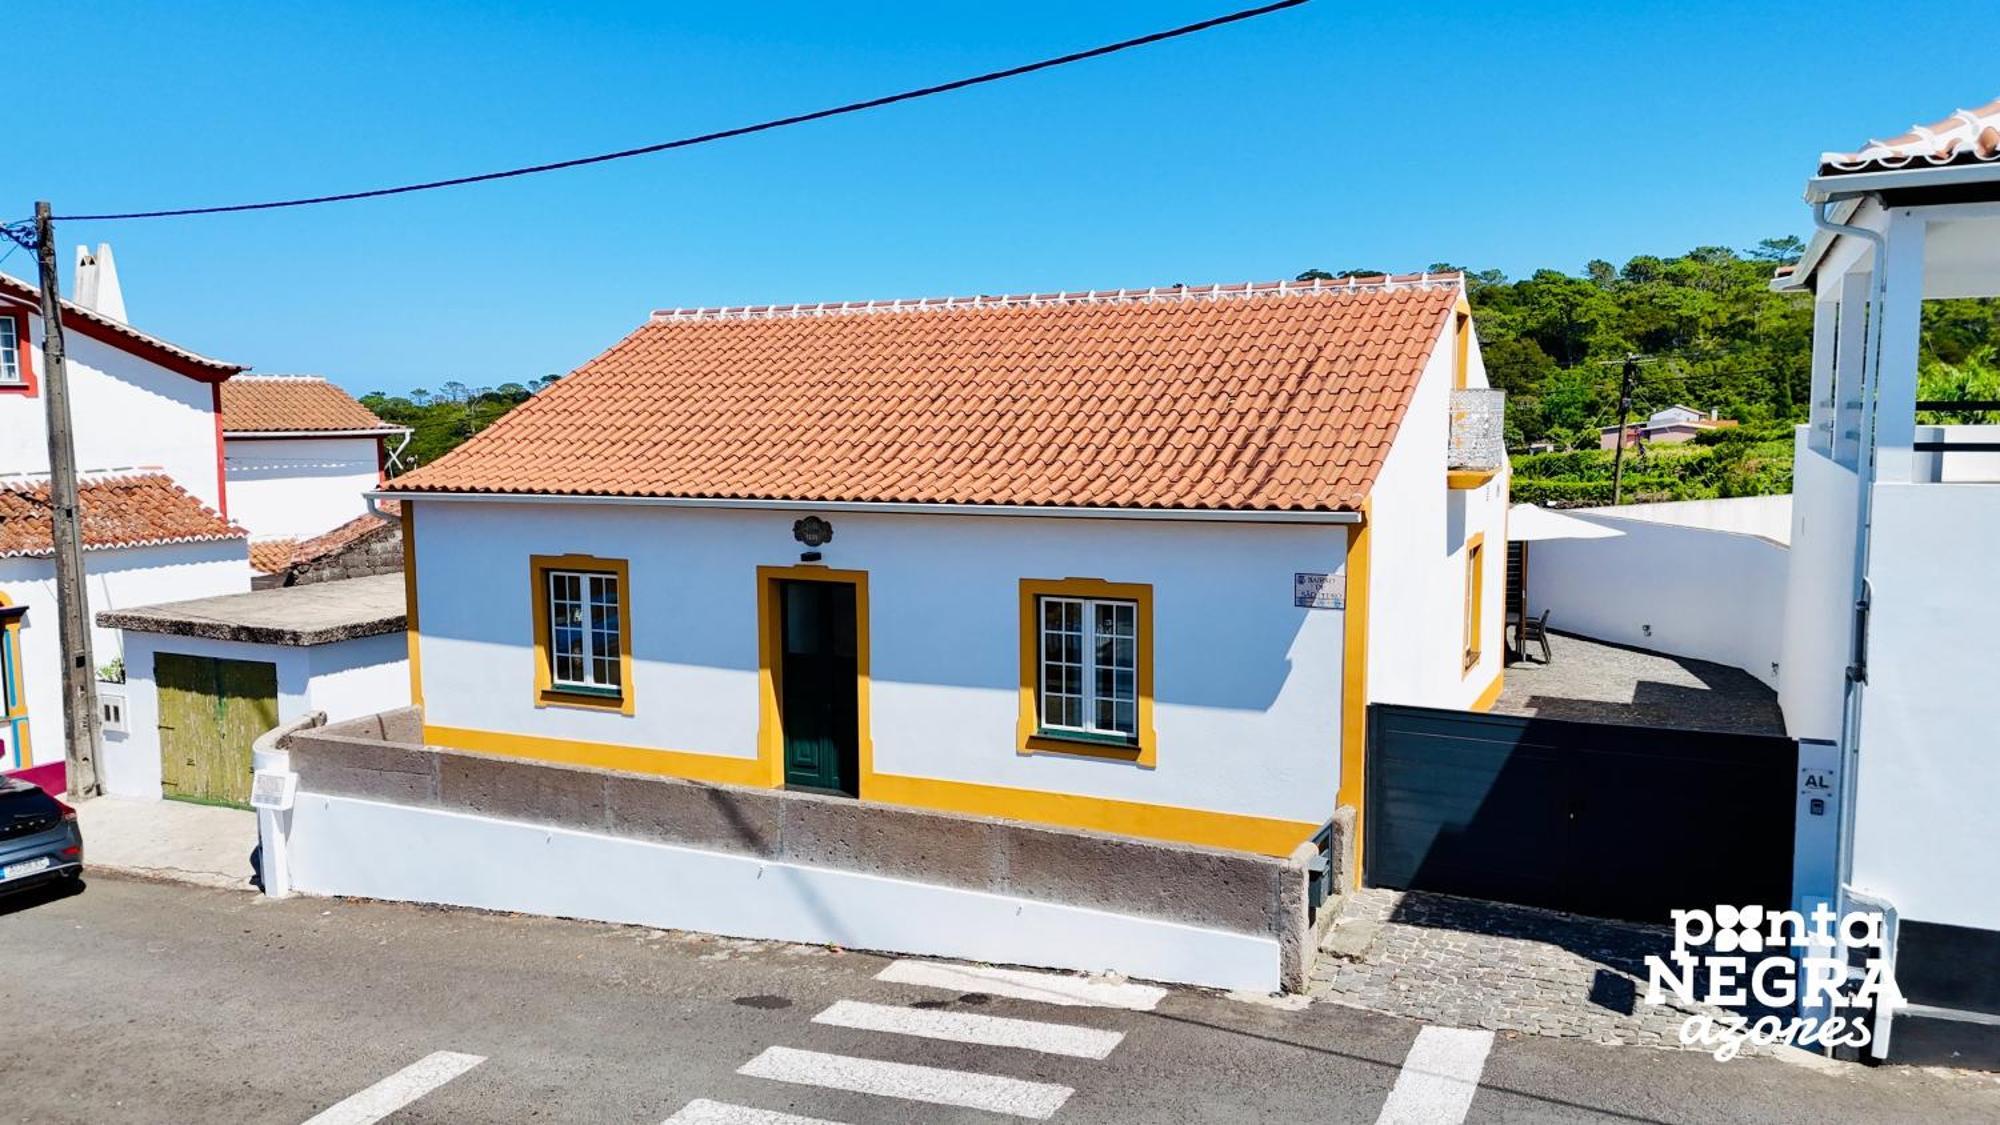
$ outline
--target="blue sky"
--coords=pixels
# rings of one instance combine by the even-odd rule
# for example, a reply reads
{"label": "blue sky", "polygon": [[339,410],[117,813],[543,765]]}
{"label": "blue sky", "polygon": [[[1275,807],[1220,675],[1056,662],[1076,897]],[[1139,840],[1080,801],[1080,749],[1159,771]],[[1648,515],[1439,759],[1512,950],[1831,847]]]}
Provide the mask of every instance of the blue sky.
{"label": "blue sky", "polygon": [[[1242,26],[925,102],[609,166],[426,195],[257,215],[67,225],[61,244],[113,242],[133,322],[185,345],[268,372],[323,372],[355,392],[519,381],[576,367],[661,307],[1273,279],[1310,267],[1414,269],[1445,260],[1511,274],[1807,231],[1799,189],[1816,156],[2000,94],[1958,51],[1881,51],[1879,3],[1357,4],[1319,1]],[[15,158],[0,164],[0,218],[25,217],[39,196],[72,213],[214,203],[399,183],[635,145],[927,84],[1223,13],[1250,0],[1154,0],[1150,3],[390,4],[44,4],[56,51],[47,86],[31,84],[22,42],[11,51]],[[1963,4],[1899,5],[1895,42],[1948,44],[1965,36]],[[26,277],[33,263],[16,252],[0,269]]]}

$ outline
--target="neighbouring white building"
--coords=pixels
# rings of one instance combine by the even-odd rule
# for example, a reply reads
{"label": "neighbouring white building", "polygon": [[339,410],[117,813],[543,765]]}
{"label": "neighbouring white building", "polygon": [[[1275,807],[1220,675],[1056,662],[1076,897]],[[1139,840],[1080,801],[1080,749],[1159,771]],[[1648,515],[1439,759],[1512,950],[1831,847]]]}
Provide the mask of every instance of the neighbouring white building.
{"label": "neighbouring white building", "polygon": [[[1623,442],[1628,446],[1650,443],[1675,444],[1690,442],[1703,432],[1736,426],[1735,420],[1720,419],[1715,411],[1704,412],[1688,406],[1676,404],[1654,412],[1645,421],[1627,424]],[[1613,425],[1601,429],[1600,444],[1602,449],[1615,449],[1619,443],[1620,426]]]}
{"label": "neighbouring white building", "polygon": [[[158,600],[248,589],[250,573],[244,532],[230,524],[220,416],[220,385],[243,367],[194,353],[123,323],[124,307],[107,247],[92,255],[79,253],[77,293],[103,307],[65,301],[63,315],[76,461],[82,477],[83,533],[91,612],[119,609]],[[0,612],[6,615],[4,638],[8,712],[0,771],[31,772],[36,781],[58,788],[61,782],[62,714],[47,485],[49,465],[41,388],[43,327],[36,287],[0,274],[0,506]],[[94,629],[94,657],[101,666],[118,660],[117,633]]]}
{"label": "neighbouring white building", "polygon": [[1993,584],[2000,550],[2000,426],[1920,423],[1919,411],[1953,413],[1964,406],[1920,401],[1918,374],[1923,307],[1930,300],[2000,296],[2000,100],[1853,152],[1826,154],[1806,188],[1818,230],[1799,263],[1773,285],[1813,295],[1815,311],[1811,411],[1796,452],[1781,699],[1793,735],[1836,742],[1847,762],[1842,897],[1854,905],[1885,904],[1899,920],[1894,972],[1912,1006],[1895,1022],[1889,1050],[1893,1058],[2000,1067],[2000,840],[2000,823],[1986,797],[2000,781],[2000,743],[1995,734],[1992,670],[2000,665],[2000,601]]}
{"label": "neighbouring white building", "polygon": [[322,378],[290,375],[236,377],[223,384],[221,392],[225,465],[233,518],[250,532],[253,544],[304,541],[366,515],[364,495],[382,482],[394,454],[408,438],[410,429],[385,423],[345,391]]}

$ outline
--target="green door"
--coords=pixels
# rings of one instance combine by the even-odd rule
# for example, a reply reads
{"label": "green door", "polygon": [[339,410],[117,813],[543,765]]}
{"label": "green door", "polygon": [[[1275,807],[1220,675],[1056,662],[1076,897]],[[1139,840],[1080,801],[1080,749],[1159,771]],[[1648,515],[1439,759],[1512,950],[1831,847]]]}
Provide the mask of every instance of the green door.
{"label": "green door", "polygon": [[163,795],[170,798],[242,806],[248,805],[251,782],[251,744],[258,736],[278,725],[277,680],[275,664],[158,652],[153,660],[158,702]]}
{"label": "green door", "polygon": [[858,681],[854,586],[841,582],[782,581],[779,588],[782,664],[779,677],[786,785],[857,796],[858,766]]}

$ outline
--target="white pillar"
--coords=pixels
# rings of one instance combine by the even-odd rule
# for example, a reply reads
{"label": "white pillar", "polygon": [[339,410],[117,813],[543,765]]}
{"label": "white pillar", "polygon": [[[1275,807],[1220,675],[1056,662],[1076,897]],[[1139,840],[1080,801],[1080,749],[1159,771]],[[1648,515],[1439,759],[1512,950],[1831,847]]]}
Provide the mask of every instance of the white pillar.
{"label": "white pillar", "polygon": [[1918,358],[1921,329],[1926,222],[1909,209],[1892,211],[1886,231],[1885,274],[1882,292],[1880,362],[1876,383],[1875,426],[1878,482],[1910,482],[1913,478],[1913,450]]}
{"label": "white pillar", "polygon": [[1851,271],[1837,278],[1838,317],[1833,391],[1835,396],[1834,435],[1834,460],[1847,468],[1857,468],[1861,437],[1863,374],[1866,369],[1867,317],[1872,276],[1869,272]]}

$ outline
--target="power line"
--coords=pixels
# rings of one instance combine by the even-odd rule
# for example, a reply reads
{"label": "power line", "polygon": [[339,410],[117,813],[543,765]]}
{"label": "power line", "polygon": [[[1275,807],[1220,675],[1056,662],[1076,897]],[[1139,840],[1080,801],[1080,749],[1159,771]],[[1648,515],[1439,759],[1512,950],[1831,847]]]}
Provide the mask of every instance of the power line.
{"label": "power line", "polygon": [[828,108],[639,147],[535,165],[391,187],[242,204],[58,216],[59,221],[105,221],[192,216],[279,209],[369,199],[507,179],[620,160],[734,138],[925,98],[1101,57],[1237,23],[1305,4],[1307,0],[1278,1],[1166,30],[984,74]]}

